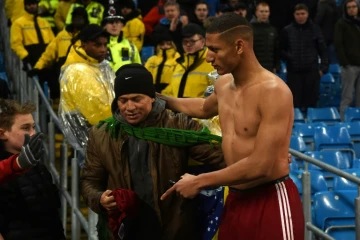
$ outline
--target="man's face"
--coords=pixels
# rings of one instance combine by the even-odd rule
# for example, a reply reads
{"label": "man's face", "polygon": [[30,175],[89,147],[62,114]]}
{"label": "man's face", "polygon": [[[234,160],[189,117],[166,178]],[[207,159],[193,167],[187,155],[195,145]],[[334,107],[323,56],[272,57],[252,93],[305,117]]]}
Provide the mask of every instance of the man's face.
{"label": "man's face", "polygon": [[120,20],[111,20],[107,22],[105,26],[106,31],[112,35],[113,36],[119,36],[122,29],[124,25],[123,24]]}
{"label": "man's face", "polygon": [[82,44],[82,48],[85,50],[86,54],[100,62],[104,60],[106,56],[107,50],[107,43],[108,41],[106,37],[98,37],[96,40],[92,41],[83,42]]}
{"label": "man's face", "polygon": [[235,12],[235,13],[240,15],[244,17],[246,17],[247,13],[247,10],[245,9],[240,9],[233,12]]}
{"label": "man's face", "polygon": [[130,124],[132,125],[136,125],[140,123],[145,120],[151,111],[152,109],[152,103],[156,100],[144,94],[126,94],[121,96],[120,96],[117,101],[118,107],[120,111],[120,115]]}
{"label": "man's face", "polygon": [[175,6],[167,6],[165,9],[164,7],[165,17],[166,18],[170,21],[175,18],[179,17],[180,13],[179,9]]}
{"label": "man's face", "polygon": [[239,60],[234,58],[238,58],[236,53],[237,51],[235,44],[231,46],[226,42],[220,38],[220,33],[210,34],[206,33],[206,45],[208,48],[207,56],[206,57],[206,61],[212,64],[212,65],[217,71],[221,75],[226,74],[231,72],[235,65],[237,65]]}
{"label": "man's face", "polygon": [[123,16],[125,16],[129,15],[132,11],[132,9],[130,8],[125,7],[121,9],[121,12]]}
{"label": "man's face", "polygon": [[85,19],[81,16],[75,16],[72,18],[72,22],[73,26],[79,30],[83,28],[85,25]]}
{"label": "man's face", "polygon": [[346,5],[347,14],[352,17],[357,17],[358,15],[358,11],[359,11],[357,3],[354,1],[350,1],[352,2],[348,2]]}
{"label": "man's face", "polygon": [[35,133],[35,123],[33,118],[31,114],[26,114],[20,115],[20,114],[15,116],[14,124],[12,126],[10,130],[0,129],[0,138],[4,143],[5,150],[11,153],[15,154],[20,152],[24,142],[24,134],[28,134],[32,137]]}
{"label": "man's face", "polygon": [[256,15],[258,22],[268,22],[270,13],[269,7],[267,6],[260,5],[257,7],[256,14]]}
{"label": "man's face", "polygon": [[208,9],[206,4],[199,4],[196,6],[195,13],[196,17],[201,21],[202,21],[207,18],[208,14]]}
{"label": "man's face", "polygon": [[186,38],[183,38],[182,43],[183,48],[185,52],[185,53],[192,54],[204,48],[205,43],[205,39],[200,35],[199,34],[195,34],[194,36]]}
{"label": "man's face", "polygon": [[305,10],[297,10],[296,12],[295,10],[294,17],[296,22],[301,25],[306,23],[309,15],[307,11]]}
{"label": "man's face", "polygon": [[33,3],[31,4],[27,4],[25,5],[25,9],[28,13],[32,14],[36,14],[38,10],[38,5],[37,3]]}

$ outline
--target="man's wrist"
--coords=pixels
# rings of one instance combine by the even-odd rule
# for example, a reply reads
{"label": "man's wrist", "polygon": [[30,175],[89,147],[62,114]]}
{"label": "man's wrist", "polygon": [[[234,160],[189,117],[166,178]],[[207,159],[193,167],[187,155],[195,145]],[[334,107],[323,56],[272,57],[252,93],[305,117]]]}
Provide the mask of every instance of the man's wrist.
{"label": "man's wrist", "polygon": [[210,180],[214,178],[211,175],[211,173],[206,173],[198,175],[196,179],[195,184],[199,190],[202,190],[209,187],[212,187],[214,183]]}

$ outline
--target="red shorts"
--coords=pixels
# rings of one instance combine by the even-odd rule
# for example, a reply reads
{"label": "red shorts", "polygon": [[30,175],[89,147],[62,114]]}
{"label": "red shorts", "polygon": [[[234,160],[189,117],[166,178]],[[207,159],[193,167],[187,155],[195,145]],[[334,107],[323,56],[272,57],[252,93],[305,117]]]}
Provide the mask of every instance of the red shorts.
{"label": "red shorts", "polygon": [[287,176],[276,181],[245,190],[230,189],[229,194],[226,201],[221,219],[219,230],[219,240],[263,240],[267,239],[276,240],[304,240],[304,221],[303,210],[299,193],[296,186],[290,178]]}

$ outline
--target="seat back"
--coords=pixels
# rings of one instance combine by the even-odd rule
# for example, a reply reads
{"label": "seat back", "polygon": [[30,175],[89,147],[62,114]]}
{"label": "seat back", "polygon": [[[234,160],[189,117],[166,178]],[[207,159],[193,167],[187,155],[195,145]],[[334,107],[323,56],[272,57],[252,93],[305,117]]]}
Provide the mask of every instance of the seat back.
{"label": "seat back", "polygon": [[294,108],[294,122],[298,122],[303,123],[305,122],[305,118],[304,118],[303,114],[299,108]]}
{"label": "seat back", "polygon": [[328,107],[326,108],[308,108],[307,113],[308,122],[310,123],[317,122],[324,122],[329,125],[332,125],[336,123],[336,122],[340,122],[340,116],[338,110],[334,107]]}
{"label": "seat back", "polygon": [[345,111],[344,118],[345,122],[347,122],[360,121],[360,108],[347,107]]}
{"label": "seat back", "polygon": [[145,63],[149,58],[155,54],[155,50],[154,46],[143,46],[142,50],[141,51],[141,58],[143,63]]}
{"label": "seat back", "polygon": [[339,123],[339,125],[347,128],[351,138],[353,145],[356,157],[356,158],[360,158],[360,121],[358,122],[349,122]]}
{"label": "seat back", "polygon": [[[314,215],[313,217],[315,225],[324,231],[326,231],[332,236],[341,236],[343,237],[334,239],[356,239],[354,238],[344,238],[344,236],[354,236],[355,230],[355,225],[354,200],[357,196],[357,191],[347,190],[342,191],[332,191],[322,192],[316,193],[313,197],[314,202],[313,207],[313,211]],[[330,228],[335,226],[337,228]]]}
{"label": "seat back", "polygon": [[[327,191],[328,191],[328,186],[326,181],[324,177],[322,172],[314,170],[315,171],[308,171],[310,172],[311,182],[311,193],[312,195],[318,192]],[[302,173],[305,171],[301,170],[298,170],[300,171],[292,171],[289,175],[294,182],[297,187],[300,194],[301,196],[303,192],[302,187]]]}
{"label": "seat back", "polygon": [[291,136],[290,147],[291,149],[301,152],[305,152],[306,150],[306,146],[304,141],[302,137],[296,136]]}
{"label": "seat back", "polygon": [[[334,185],[333,189],[336,191],[345,190],[357,190],[357,187],[358,185],[342,177],[338,176],[334,176]],[[347,169],[343,171],[345,171],[348,173],[360,178],[360,169]]]}
{"label": "seat back", "polygon": [[326,124],[322,122],[318,122],[314,123],[294,123],[293,129],[292,132],[293,135],[302,137],[306,145],[306,151],[313,151],[314,149],[314,131],[316,127],[322,126],[326,126]]}
{"label": "seat back", "polygon": [[[338,168],[341,169],[350,169],[351,167],[351,163],[349,159],[345,159],[344,156],[341,151],[314,151],[312,152],[306,152],[305,154],[311,157],[319,160],[325,163]],[[324,170],[312,164],[309,164],[309,169],[324,171]]]}

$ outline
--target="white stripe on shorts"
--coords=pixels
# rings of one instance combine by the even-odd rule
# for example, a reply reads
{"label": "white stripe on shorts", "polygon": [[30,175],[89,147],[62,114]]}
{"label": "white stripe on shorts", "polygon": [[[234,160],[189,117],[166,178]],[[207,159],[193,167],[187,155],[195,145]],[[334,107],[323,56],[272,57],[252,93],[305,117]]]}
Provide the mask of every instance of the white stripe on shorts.
{"label": "white stripe on shorts", "polygon": [[285,186],[286,185],[282,182],[275,184],[275,185],[277,192],[278,199],[280,212],[281,226],[282,226],[283,240],[294,240],[293,229],[291,214],[290,209],[287,192]]}

